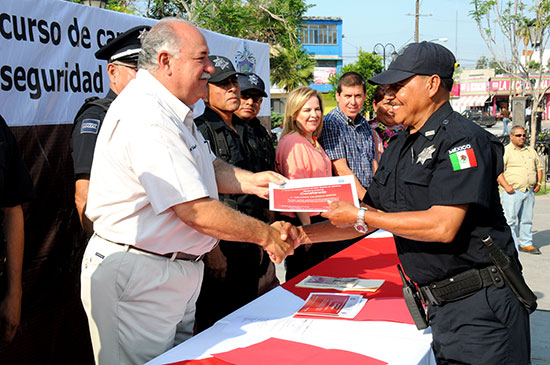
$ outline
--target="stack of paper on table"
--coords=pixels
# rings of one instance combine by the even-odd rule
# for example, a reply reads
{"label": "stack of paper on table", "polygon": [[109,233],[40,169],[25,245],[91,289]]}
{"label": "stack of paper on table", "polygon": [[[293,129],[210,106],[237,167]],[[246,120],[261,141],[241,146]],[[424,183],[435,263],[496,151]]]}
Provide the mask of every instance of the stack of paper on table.
{"label": "stack of paper on table", "polygon": [[321,316],[336,318],[353,318],[360,312],[367,300],[360,295],[346,294],[322,293],[311,293],[308,297],[305,304],[297,311],[296,315]]}
{"label": "stack of paper on table", "polygon": [[379,289],[384,282],[384,280],[376,280],[353,278],[342,278],[322,276],[312,276],[310,275],[296,285],[297,287],[323,289],[331,289],[343,291],[363,291],[374,292]]}

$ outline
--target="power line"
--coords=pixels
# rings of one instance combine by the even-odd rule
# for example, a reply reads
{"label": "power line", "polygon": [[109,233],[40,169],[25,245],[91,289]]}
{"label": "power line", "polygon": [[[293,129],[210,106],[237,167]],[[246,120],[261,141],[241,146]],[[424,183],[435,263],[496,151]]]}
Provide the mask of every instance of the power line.
{"label": "power line", "polygon": [[419,0],[416,0],[416,7],[415,14],[411,14],[409,13],[405,15],[410,16],[414,16],[415,18],[415,27],[414,38],[416,43],[420,42],[419,41],[419,20],[420,16],[432,16],[432,14],[420,14],[420,5]]}

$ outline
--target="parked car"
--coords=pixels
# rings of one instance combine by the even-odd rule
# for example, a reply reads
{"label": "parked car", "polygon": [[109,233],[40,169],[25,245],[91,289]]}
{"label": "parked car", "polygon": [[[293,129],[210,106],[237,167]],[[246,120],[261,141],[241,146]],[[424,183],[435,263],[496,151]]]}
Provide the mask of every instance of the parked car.
{"label": "parked car", "polygon": [[494,126],[496,123],[496,117],[491,115],[490,116],[488,112],[483,112],[480,110],[467,110],[462,113],[463,116],[481,126],[487,128]]}

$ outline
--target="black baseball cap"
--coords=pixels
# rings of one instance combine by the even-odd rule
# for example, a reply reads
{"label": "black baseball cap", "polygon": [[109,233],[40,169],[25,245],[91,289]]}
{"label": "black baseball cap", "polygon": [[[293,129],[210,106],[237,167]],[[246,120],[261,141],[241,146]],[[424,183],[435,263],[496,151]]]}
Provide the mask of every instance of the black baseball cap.
{"label": "black baseball cap", "polygon": [[415,75],[438,75],[443,79],[451,79],[455,68],[456,60],[452,52],[442,45],[435,43],[423,41],[419,43],[412,43],[405,47],[389,66],[387,70],[370,78],[368,82],[375,85],[380,84],[384,85],[397,83]]}
{"label": "black baseball cap", "polygon": [[131,28],[110,41],[96,52],[94,56],[98,59],[105,60],[109,62],[119,61],[124,62],[137,63],[138,58],[141,47],[141,35],[145,32],[152,28],[147,25],[142,25]]}
{"label": "black baseball cap", "polygon": [[208,58],[214,66],[215,71],[210,76],[208,80],[209,83],[217,83],[222,81],[232,76],[239,75],[245,75],[242,73],[236,72],[236,71],[231,61],[227,57],[216,55],[209,55]]}
{"label": "black baseball cap", "polygon": [[249,90],[258,90],[263,97],[267,97],[265,90],[265,85],[263,81],[257,74],[253,73],[247,73],[238,75],[238,80],[241,91],[242,92]]}

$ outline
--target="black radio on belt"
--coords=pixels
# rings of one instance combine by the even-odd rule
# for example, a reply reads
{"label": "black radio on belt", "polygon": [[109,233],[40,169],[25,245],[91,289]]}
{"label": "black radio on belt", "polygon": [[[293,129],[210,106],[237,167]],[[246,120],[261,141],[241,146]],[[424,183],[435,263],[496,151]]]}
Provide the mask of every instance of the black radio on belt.
{"label": "black radio on belt", "polygon": [[420,293],[415,284],[410,280],[406,279],[400,265],[398,263],[397,267],[403,282],[403,294],[406,304],[416,326],[418,330],[422,330],[428,327],[428,322],[426,317],[426,313],[423,306]]}

